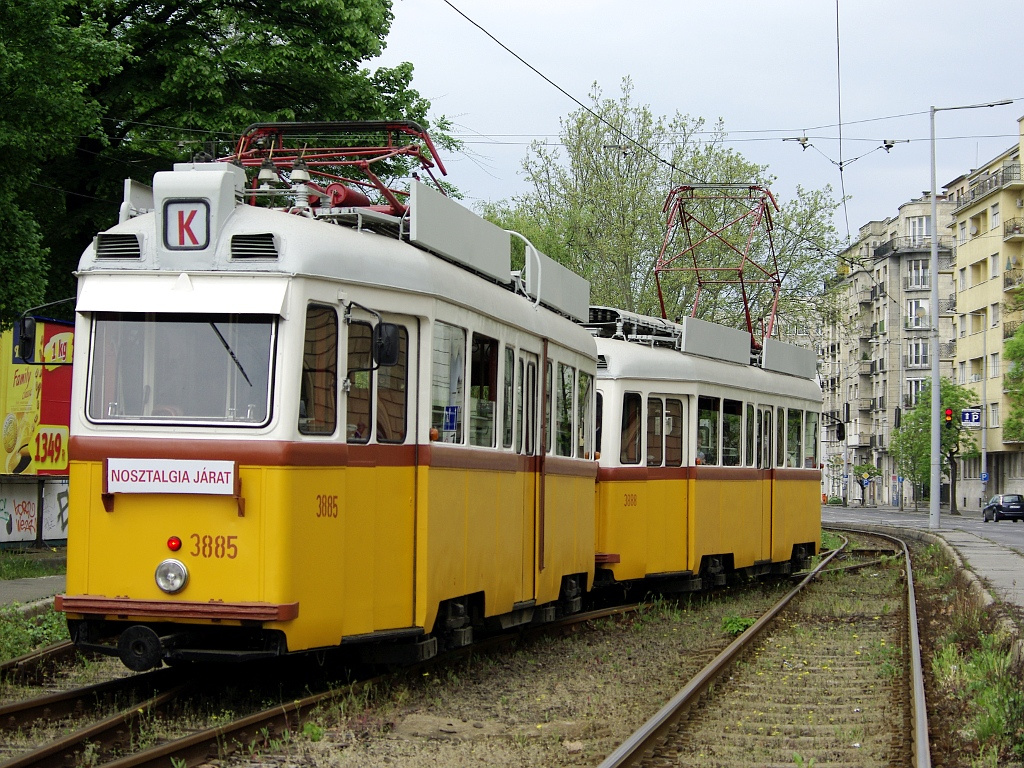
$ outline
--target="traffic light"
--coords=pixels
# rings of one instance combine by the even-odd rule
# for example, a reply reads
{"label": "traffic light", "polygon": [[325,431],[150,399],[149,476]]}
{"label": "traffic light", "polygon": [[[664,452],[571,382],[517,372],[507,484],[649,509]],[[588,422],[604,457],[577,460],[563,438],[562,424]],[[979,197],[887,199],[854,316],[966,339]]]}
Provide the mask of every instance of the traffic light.
{"label": "traffic light", "polygon": [[846,435],[845,428],[845,424],[841,422],[836,424],[836,437],[839,442],[845,440]]}
{"label": "traffic light", "polygon": [[944,414],[945,412],[945,423],[947,428],[952,428],[953,424],[953,409],[949,408],[946,408]]}

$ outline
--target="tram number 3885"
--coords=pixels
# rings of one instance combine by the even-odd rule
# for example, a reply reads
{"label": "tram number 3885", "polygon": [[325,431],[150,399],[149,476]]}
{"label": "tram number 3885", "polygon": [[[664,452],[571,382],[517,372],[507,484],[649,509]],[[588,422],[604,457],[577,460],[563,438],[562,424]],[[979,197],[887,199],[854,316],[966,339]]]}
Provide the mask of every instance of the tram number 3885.
{"label": "tram number 3885", "polygon": [[320,518],[337,518],[339,513],[338,499],[337,495],[320,494],[316,495],[317,503],[316,517]]}

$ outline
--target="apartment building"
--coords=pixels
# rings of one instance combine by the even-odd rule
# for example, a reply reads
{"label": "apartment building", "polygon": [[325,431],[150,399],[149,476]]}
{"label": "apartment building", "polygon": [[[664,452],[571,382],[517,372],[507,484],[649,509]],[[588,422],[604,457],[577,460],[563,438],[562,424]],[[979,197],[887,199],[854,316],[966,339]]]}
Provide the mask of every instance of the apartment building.
{"label": "apartment building", "polygon": [[[914,407],[931,377],[930,329],[934,318],[939,322],[941,376],[953,375],[956,344],[954,329],[954,266],[951,237],[945,236],[954,204],[943,197],[937,200],[939,223],[939,307],[932,307],[930,258],[933,233],[930,192],[902,205],[893,218],[869,222],[861,227],[853,244],[840,255],[840,282],[834,309],[819,350],[825,410],[823,494],[846,497],[850,503],[897,504],[914,500],[910,482],[902,483],[887,448],[898,408],[904,410]],[[861,478],[853,477],[853,467],[870,463],[881,472],[865,486]],[[845,440],[837,439],[837,423],[844,421]]]}
{"label": "apartment building", "polygon": [[[1024,139],[1019,141],[981,167],[946,184],[946,192],[952,203],[952,230],[956,243],[956,331],[957,341],[955,381],[974,390],[982,404],[982,424],[976,436],[982,456],[963,460],[957,490],[958,504],[965,509],[978,509],[986,499],[997,493],[1024,492],[1024,436],[1003,434],[1003,424],[1009,409],[1003,378],[1009,367],[1003,358],[1003,341],[1012,337],[1023,319],[1020,311],[1012,311],[1013,301],[1024,288],[1024,186],[1020,160]],[[1024,132],[1024,118],[1018,121],[1018,133]]]}

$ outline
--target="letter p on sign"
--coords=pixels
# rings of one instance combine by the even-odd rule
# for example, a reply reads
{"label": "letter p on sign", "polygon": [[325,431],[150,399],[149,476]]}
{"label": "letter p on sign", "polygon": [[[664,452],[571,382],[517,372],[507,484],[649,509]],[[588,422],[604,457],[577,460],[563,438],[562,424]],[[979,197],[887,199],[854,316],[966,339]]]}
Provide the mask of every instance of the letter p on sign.
{"label": "letter p on sign", "polygon": [[209,228],[210,214],[209,203],[203,200],[166,201],[164,209],[164,245],[169,250],[202,250],[209,246]]}

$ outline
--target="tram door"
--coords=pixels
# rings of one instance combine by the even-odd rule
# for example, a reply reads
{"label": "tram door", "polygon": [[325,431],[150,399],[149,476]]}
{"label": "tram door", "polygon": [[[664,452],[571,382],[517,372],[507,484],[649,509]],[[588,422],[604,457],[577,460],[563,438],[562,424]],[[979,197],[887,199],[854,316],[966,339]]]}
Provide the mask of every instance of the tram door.
{"label": "tram door", "polygon": [[537,504],[539,479],[537,470],[540,465],[536,458],[539,454],[538,413],[538,358],[535,354],[520,352],[517,362],[516,380],[517,384],[516,395],[517,422],[516,451],[527,460],[522,463],[528,468],[522,472],[522,502],[523,506],[522,525],[522,594],[530,599],[535,593]]}
{"label": "tram door", "polygon": [[769,406],[757,406],[757,448],[756,457],[761,494],[761,537],[762,545],[766,548],[764,557],[771,557],[771,540],[773,497],[773,448],[774,444],[773,421],[773,409]]}

